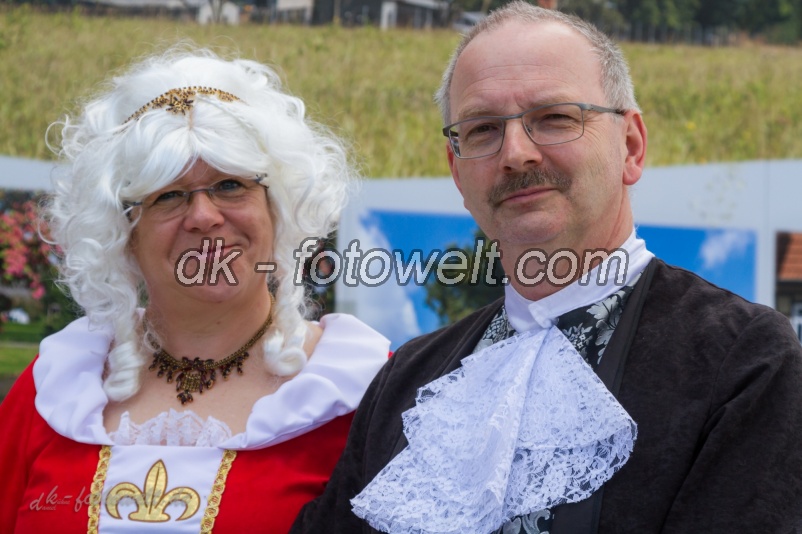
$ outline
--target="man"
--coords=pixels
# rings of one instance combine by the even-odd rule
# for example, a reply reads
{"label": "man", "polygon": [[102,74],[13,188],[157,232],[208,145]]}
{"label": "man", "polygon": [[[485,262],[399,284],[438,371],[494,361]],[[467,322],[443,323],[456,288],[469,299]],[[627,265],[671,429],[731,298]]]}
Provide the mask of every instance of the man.
{"label": "man", "polygon": [[[653,257],[636,236],[627,188],[642,177],[648,136],[621,51],[599,31],[580,20],[515,1],[490,15],[463,39],[447,69],[438,97],[444,118],[449,166],[466,205],[484,232],[497,243],[510,284],[504,298],[449,327],[411,341],[397,351],[370,387],[355,417],[348,444],[323,497],[306,506],[296,522],[294,532],[322,533],[395,532],[549,533],[622,532],[802,532],[802,350],[786,318],[769,308],[751,303]],[[617,250],[626,269],[621,278],[599,276],[613,261],[581,263],[589,252],[603,257]]]}

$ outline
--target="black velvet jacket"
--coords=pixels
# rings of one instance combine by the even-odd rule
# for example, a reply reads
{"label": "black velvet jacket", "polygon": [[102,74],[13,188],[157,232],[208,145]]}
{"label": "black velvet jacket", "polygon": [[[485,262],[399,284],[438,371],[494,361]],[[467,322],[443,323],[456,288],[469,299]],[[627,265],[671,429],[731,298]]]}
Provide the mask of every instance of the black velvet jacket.
{"label": "black velvet jacket", "polygon": [[[583,502],[555,507],[552,534],[609,533],[779,533],[802,532],[802,348],[786,318],[769,307],[750,303],[683,270],[654,259],[640,280],[609,345],[598,373],[638,425],[638,436],[631,459],[595,496]],[[400,414],[414,405],[416,389],[457,368],[461,359],[469,355],[502,304],[501,299],[453,325],[408,342],[395,353],[370,386],[356,414],[347,446],[323,495],[303,508],[291,532],[313,534],[330,533],[353,534],[376,532],[352,513],[349,501],[406,445]]]}

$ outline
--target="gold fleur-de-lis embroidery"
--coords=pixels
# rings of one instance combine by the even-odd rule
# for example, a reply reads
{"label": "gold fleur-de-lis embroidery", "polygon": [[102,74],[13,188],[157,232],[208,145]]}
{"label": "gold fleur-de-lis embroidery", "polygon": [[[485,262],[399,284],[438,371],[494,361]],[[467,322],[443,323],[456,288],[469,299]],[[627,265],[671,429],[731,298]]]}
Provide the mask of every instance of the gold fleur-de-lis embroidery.
{"label": "gold fleur-de-lis embroidery", "polygon": [[188,487],[181,487],[173,489],[166,493],[168,482],[167,470],[162,460],[158,460],[151,467],[146,476],[144,486],[141,491],[135,484],[128,482],[119,483],[111,489],[106,499],[106,509],[111,516],[116,519],[122,519],[117,508],[122,499],[129,498],[133,499],[137,505],[137,509],[128,515],[129,520],[148,522],[167,522],[171,517],[163,511],[172,502],[181,502],[185,504],[185,509],[177,521],[185,520],[191,517],[198,511],[200,504],[199,494],[193,489]]}

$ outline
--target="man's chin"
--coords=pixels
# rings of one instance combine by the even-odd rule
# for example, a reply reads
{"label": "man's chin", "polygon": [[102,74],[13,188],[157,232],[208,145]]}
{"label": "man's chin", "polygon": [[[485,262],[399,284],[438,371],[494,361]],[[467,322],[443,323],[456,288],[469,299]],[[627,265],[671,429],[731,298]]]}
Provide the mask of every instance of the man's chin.
{"label": "man's chin", "polygon": [[532,249],[546,248],[563,234],[562,226],[556,224],[552,217],[539,216],[534,214],[527,214],[527,216],[508,220],[504,227],[499,229],[497,239],[502,247],[507,246],[523,247]]}

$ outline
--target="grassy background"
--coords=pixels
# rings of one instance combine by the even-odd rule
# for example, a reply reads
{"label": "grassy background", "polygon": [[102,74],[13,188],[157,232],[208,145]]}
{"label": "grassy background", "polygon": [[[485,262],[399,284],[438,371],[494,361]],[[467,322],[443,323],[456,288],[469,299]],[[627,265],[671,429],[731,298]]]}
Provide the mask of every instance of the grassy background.
{"label": "grassy background", "polygon": [[25,325],[14,323],[4,323],[0,332],[0,342],[34,343],[38,343],[44,335],[44,326],[42,322]]}
{"label": "grassy background", "polygon": [[33,360],[37,353],[38,349],[38,343],[23,343],[4,341],[0,341],[0,377],[7,376],[14,376],[18,374]]}
{"label": "grassy background", "polygon": [[[76,13],[42,14],[21,8],[0,10],[0,84],[3,96],[0,100],[0,154],[40,158],[51,158],[43,139],[48,124],[76,106],[77,100],[98,87],[100,82],[135,58],[186,40],[278,66],[290,92],[305,99],[311,116],[350,140],[367,177],[448,176],[440,120],[431,98],[458,35],[451,31],[380,30],[373,28],[304,27],[272,25],[254,25],[201,27],[193,23],[159,19],[85,17]],[[750,45],[726,48],[624,44],[631,65],[637,93],[650,133],[648,164],[655,166],[709,162],[802,157],[802,102],[796,89],[802,85],[802,49]]]}
{"label": "grassy background", "polygon": [[0,13],[0,85],[4,96],[0,101],[0,154],[41,158],[50,157],[43,138],[47,125],[75,106],[77,100],[98,87],[99,82],[137,57],[158,51],[173,43],[190,40],[228,55],[236,54],[276,66],[290,91],[306,101],[309,115],[350,140],[367,176],[388,176],[445,175],[448,171],[443,154],[444,141],[438,131],[439,121],[431,98],[457,35],[450,32],[381,31],[372,27],[350,30],[333,27],[310,27],[257,25],[201,27],[195,24],[156,19],[100,19],[68,14],[37,14],[23,8]]}
{"label": "grassy background", "polygon": [[0,333],[0,401],[4,397],[5,393],[11,385],[13,377],[15,377],[31,362],[38,352],[39,341],[44,337],[44,325],[40,323],[27,325],[13,324],[3,324]]}
{"label": "grassy background", "polygon": [[38,352],[38,343],[24,343],[0,340],[0,402],[4,398],[16,378],[19,374],[34,358]]}

